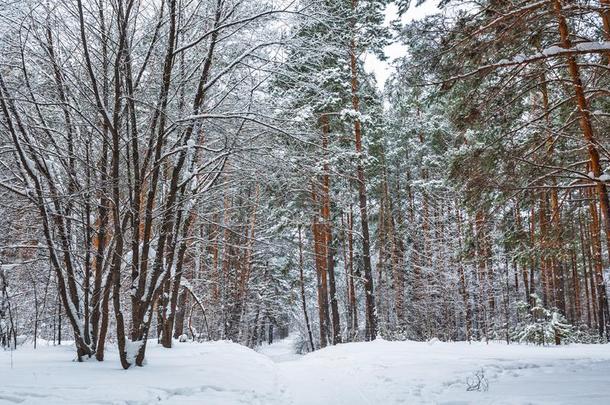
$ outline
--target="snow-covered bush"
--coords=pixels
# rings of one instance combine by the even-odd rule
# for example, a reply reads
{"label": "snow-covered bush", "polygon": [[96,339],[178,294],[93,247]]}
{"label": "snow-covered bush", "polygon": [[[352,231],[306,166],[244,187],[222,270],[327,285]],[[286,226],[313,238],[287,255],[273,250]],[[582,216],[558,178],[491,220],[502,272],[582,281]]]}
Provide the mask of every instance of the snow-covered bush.
{"label": "snow-covered bush", "polygon": [[590,328],[585,325],[583,325],[574,328],[572,332],[565,341],[565,343],[571,343],[594,344],[602,344],[607,343],[607,340],[600,336],[599,331],[593,328]]}
{"label": "snow-covered bush", "polygon": [[522,321],[512,330],[512,338],[521,343],[531,343],[541,345],[568,343],[572,342],[575,328],[567,322],[566,318],[555,308],[549,309],[542,306],[541,301],[537,295],[532,294],[532,302],[535,304],[530,308],[528,304],[523,302],[518,303],[518,311],[521,315]]}
{"label": "snow-covered bush", "polygon": [[381,332],[383,339],[391,341],[421,340],[423,340],[410,329],[406,326],[396,326],[395,328],[389,329],[383,329]]}

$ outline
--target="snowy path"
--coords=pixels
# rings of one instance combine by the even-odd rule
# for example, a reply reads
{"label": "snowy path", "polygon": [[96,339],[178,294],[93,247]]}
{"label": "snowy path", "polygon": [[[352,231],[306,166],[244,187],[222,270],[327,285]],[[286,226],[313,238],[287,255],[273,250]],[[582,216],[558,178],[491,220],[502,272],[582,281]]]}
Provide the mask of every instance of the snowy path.
{"label": "snowy path", "polygon": [[[115,353],[109,352],[108,361],[100,364],[94,361],[78,364],[71,361],[72,352],[70,347],[41,347],[37,350],[23,348],[13,353],[14,367],[10,367],[10,352],[0,352],[0,404],[179,404],[225,405],[242,404],[331,405],[442,404],[610,404],[610,345],[579,345],[546,348],[513,345],[491,344],[391,342],[352,343],[324,349],[305,356],[294,355],[292,338],[268,346],[261,347],[258,352],[230,343],[177,344],[173,350],[166,350],[151,343],[147,367],[124,371],[119,368]],[[485,392],[467,392],[466,379],[481,368],[489,382],[489,390]]]}
{"label": "snowy path", "polygon": [[289,336],[288,338],[281,340],[277,341],[270,345],[264,344],[256,351],[268,357],[272,360],[277,363],[296,360],[302,357],[301,355],[295,353],[295,344],[296,339],[295,336]]}

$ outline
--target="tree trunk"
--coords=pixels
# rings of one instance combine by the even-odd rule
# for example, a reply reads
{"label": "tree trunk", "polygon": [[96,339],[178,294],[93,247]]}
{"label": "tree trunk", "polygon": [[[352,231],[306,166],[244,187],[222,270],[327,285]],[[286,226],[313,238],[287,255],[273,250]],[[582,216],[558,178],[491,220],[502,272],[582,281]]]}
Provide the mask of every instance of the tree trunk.
{"label": "tree trunk", "polygon": [[[370,252],[370,246],[369,223],[367,207],[367,196],[365,175],[362,160],[363,149],[362,146],[362,131],[361,122],[358,115],[360,111],[359,86],[358,76],[357,53],[355,38],[355,32],[352,32],[352,38],[350,44],[351,91],[352,95],[352,106],[356,115],[354,119],[354,126],[355,148],[358,155],[357,168],[357,175],[359,202],[362,233],[363,258],[365,301],[366,326],[365,335],[365,340],[374,340],[377,335],[377,318]],[[355,11],[357,4],[357,0],[351,0],[352,11]],[[356,21],[353,20],[352,30],[356,31]]]}
{"label": "tree trunk", "polygon": [[311,351],[315,350],[314,342],[307,309],[306,300],[305,288],[304,275],[304,268],[303,247],[301,225],[298,226],[299,248],[299,271],[300,281],[301,301],[305,322]]}
{"label": "tree trunk", "polygon": [[328,256],[326,252],[327,245],[324,224],[319,222],[318,217],[318,196],[314,183],[312,183],[312,199],[314,207],[314,216],[312,220],[312,228],[317,279],[318,301],[320,332],[320,347],[326,347],[328,343],[330,322],[329,313],[327,274]]}
{"label": "tree trunk", "polygon": [[330,211],[331,204],[330,193],[330,174],[328,159],[328,153],[330,129],[328,114],[324,114],[320,117],[322,130],[322,147],[324,156],[322,190],[322,215],[325,239],[326,251],[326,267],[328,271],[331,316],[332,322],[332,345],[341,343],[341,334],[340,321],[338,307],[338,301],[336,295],[336,285],[334,260],[335,254],[335,249],[333,244],[331,212]]}
{"label": "tree trunk", "polygon": [[470,342],[472,335],[472,318],[469,294],[464,267],[462,261],[461,252],[463,248],[462,223],[462,220],[459,206],[455,204],[456,217],[457,221],[458,241],[458,246],[459,250],[457,260],[458,274],[460,282],[460,290],[465,310],[466,340]]}
{"label": "tree trunk", "polygon": [[[594,135],[590,112],[589,104],[585,94],[578,64],[574,54],[569,54],[567,58],[568,71],[572,80],[578,111],[580,118],[579,122],[588,150],[590,161],[590,168],[594,177],[598,180],[602,172],[597,140]],[[606,288],[602,273],[596,271],[596,279],[600,305],[599,312],[605,316],[600,319],[600,333],[609,339],[610,320],[608,316],[608,302],[606,294]],[[596,180],[596,190],[598,195],[604,228],[606,235],[606,239],[608,246],[608,254],[610,254],[610,205],[606,185],[603,181]],[[560,37],[560,42],[562,47],[568,49],[572,47],[567,21],[563,13],[561,0],[554,0],[553,3],[557,18]]]}
{"label": "tree trunk", "polygon": [[356,276],[354,269],[354,250],[353,231],[354,233],[353,224],[353,208],[350,204],[350,210],[348,218],[348,239],[349,261],[349,281],[348,285],[349,295],[349,309],[351,316],[350,328],[351,334],[351,338],[353,339],[357,336],[359,328],[358,321],[358,311],[356,299],[356,292],[354,280]]}
{"label": "tree trunk", "polygon": [[603,278],[603,268],[599,218],[597,205],[593,199],[593,192],[589,190],[589,206],[591,221],[591,225],[590,230],[592,247],[593,249],[592,260],[594,264],[594,278],[591,279],[595,281],[595,294],[597,298],[597,313],[598,325],[600,336],[607,336],[608,331],[607,327],[608,319],[608,305],[605,284]]}

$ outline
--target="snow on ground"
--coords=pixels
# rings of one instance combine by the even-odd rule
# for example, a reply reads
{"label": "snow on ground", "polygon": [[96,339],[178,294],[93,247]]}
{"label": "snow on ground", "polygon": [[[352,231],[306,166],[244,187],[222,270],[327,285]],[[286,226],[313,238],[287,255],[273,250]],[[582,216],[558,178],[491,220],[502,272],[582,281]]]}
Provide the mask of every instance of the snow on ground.
{"label": "snow on ground", "polygon": [[[74,353],[70,347],[41,346],[36,350],[30,347],[23,347],[12,353],[13,365],[11,369],[11,352],[0,352],[0,404],[181,404],[295,404],[348,404],[352,405],[367,404],[599,404],[610,403],[610,345],[578,345],[555,347],[474,343],[450,343],[390,342],[379,340],[369,343],[350,343],[328,348],[303,356],[293,353],[294,339],[289,339],[259,348],[259,352],[229,342],[191,343],[178,343],[169,351],[150,341],[148,353],[148,364],[144,367],[125,371],[120,368],[115,352],[109,352],[105,363],[90,361],[80,364],[71,361]],[[467,391],[467,382],[480,369],[489,383],[488,391]]]}
{"label": "snow on ground", "polygon": [[285,339],[277,341],[270,345],[264,344],[260,347],[256,349],[256,351],[268,357],[276,363],[290,361],[298,359],[303,356],[295,353],[296,337],[293,335]]}

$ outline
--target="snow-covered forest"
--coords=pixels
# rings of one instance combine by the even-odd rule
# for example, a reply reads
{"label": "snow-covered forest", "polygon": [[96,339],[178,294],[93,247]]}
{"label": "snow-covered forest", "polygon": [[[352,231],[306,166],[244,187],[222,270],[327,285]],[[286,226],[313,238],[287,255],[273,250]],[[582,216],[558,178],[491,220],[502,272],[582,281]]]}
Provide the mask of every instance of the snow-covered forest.
{"label": "snow-covered forest", "polygon": [[607,286],[610,271],[610,0],[0,0],[0,403],[258,403],[265,404],[472,403],[603,403],[610,400],[610,315]]}

